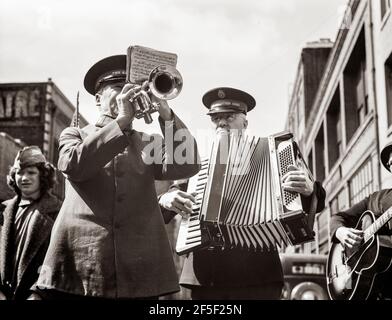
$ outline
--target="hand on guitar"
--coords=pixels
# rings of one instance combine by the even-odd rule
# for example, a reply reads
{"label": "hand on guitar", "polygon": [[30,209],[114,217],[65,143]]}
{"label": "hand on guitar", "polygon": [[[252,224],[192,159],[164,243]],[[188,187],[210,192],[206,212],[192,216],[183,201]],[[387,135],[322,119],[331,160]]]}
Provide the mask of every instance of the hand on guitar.
{"label": "hand on guitar", "polygon": [[0,291],[0,301],[5,300],[7,300],[6,296],[3,294],[4,293]]}
{"label": "hand on guitar", "polygon": [[195,203],[196,201],[194,197],[197,194],[189,194],[180,190],[176,189],[168,192],[162,195],[158,203],[163,207],[168,210],[173,211],[180,215],[184,218],[187,218],[192,212],[192,203]]}
{"label": "hand on guitar", "polygon": [[362,243],[363,239],[363,232],[364,231],[351,228],[343,227],[339,227],[336,232],[336,238],[346,247],[350,249],[356,248],[357,247]]}
{"label": "hand on guitar", "polygon": [[313,187],[314,183],[313,183],[305,172],[297,167],[292,165],[288,166],[288,171],[282,178],[282,182],[283,182],[282,186],[284,190],[292,192],[296,192],[301,194],[307,197],[311,195],[313,191]]}
{"label": "hand on guitar", "polygon": [[27,299],[28,300],[33,300],[35,301],[42,300],[41,296],[33,292],[34,293],[31,293]]}

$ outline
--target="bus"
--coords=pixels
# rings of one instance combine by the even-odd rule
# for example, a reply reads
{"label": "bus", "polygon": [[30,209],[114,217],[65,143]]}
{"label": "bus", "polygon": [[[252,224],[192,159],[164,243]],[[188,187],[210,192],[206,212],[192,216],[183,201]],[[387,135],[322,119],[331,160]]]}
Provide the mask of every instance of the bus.
{"label": "bus", "polygon": [[284,280],[284,285],[281,298],[283,300],[329,300],[327,289],[326,276],[326,269],[327,255],[294,253],[290,254],[286,253],[282,253],[280,256],[283,268]]}

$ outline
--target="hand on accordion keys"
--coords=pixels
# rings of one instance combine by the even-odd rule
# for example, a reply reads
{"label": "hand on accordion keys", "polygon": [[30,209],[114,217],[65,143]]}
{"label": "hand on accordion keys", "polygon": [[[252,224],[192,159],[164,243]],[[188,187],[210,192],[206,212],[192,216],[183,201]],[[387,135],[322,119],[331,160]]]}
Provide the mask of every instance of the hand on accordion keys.
{"label": "hand on accordion keys", "polygon": [[192,211],[192,204],[196,202],[195,197],[195,193],[191,194],[182,191],[177,189],[173,189],[162,195],[158,203],[164,208],[171,211],[175,212],[180,215],[184,218],[188,218]]}
{"label": "hand on accordion keys", "polygon": [[310,179],[307,173],[301,169],[295,166],[291,165],[288,167],[288,171],[282,178],[282,186],[284,190],[292,192],[296,192],[301,194],[307,197],[313,193],[313,189],[314,183]]}

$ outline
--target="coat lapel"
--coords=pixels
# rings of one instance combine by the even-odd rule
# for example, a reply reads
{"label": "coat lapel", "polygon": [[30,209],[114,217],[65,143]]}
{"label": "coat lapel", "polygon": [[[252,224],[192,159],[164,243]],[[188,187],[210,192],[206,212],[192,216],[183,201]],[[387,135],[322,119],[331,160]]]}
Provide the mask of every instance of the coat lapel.
{"label": "coat lapel", "polygon": [[1,228],[0,251],[0,277],[3,282],[7,280],[11,280],[12,274],[8,274],[12,271],[11,265],[13,257],[13,243],[12,239],[13,225],[16,210],[16,206],[19,201],[17,195],[12,199],[4,202],[5,207],[2,213],[3,218],[3,222]]}

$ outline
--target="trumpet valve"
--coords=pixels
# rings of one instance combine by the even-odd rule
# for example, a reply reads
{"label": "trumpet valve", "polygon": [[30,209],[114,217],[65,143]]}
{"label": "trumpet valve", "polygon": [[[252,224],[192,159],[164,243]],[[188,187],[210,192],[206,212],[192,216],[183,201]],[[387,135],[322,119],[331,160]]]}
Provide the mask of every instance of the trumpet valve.
{"label": "trumpet valve", "polygon": [[155,112],[159,111],[160,105],[161,104],[157,102],[153,102],[151,105],[151,112]]}

